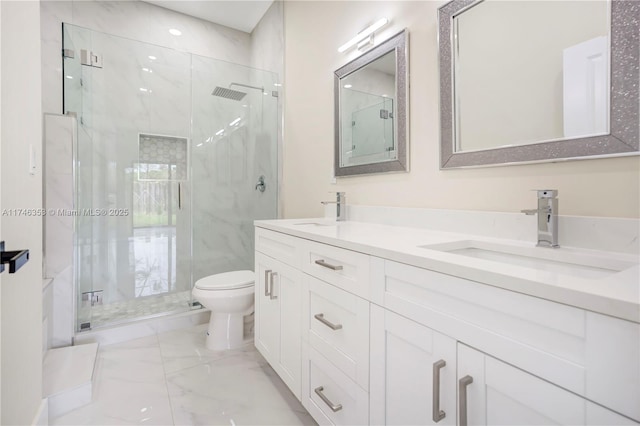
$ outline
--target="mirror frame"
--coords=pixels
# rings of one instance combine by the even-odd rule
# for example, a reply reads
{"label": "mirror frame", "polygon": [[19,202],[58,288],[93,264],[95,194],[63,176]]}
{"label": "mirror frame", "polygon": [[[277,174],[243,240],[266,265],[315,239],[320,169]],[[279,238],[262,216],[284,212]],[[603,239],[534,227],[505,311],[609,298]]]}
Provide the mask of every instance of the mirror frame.
{"label": "mirror frame", "polygon": [[[378,173],[408,171],[408,71],[408,30],[404,30],[346,64],[334,72],[334,127],[335,135],[334,158],[334,176],[339,177]],[[397,130],[394,135],[397,148],[397,159],[388,161],[350,166],[340,166],[342,125],[341,121],[342,109],[341,111],[340,83],[341,79],[364,67],[379,58],[395,50],[396,72],[396,101],[397,109],[395,115],[396,121],[395,125]]]}
{"label": "mirror frame", "polygon": [[454,82],[453,18],[484,0],[453,0],[438,9],[439,64],[440,74],[440,169],[476,167],[571,160],[633,155],[639,155],[640,125],[640,88],[639,56],[640,46],[640,2],[631,0],[611,0],[610,67],[610,103],[609,134],[597,136],[565,139],[559,141],[541,142],[516,146],[500,147],[476,151],[454,152]]}

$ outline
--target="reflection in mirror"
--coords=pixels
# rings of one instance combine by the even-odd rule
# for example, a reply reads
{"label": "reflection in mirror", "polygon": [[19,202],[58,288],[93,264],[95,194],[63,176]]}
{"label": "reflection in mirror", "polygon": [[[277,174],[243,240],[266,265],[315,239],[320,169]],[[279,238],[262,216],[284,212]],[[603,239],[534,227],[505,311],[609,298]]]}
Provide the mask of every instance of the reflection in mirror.
{"label": "reflection in mirror", "polygon": [[604,134],[608,133],[609,64],[608,39],[609,6],[607,1],[507,1],[485,0],[453,17],[455,47],[454,68],[455,120],[455,151],[464,151]]}
{"label": "reflection in mirror", "polygon": [[394,142],[394,113],[396,61],[395,51],[391,51],[342,79],[340,88],[342,133],[341,154],[341,167],[393,160],[397,158]]}
{"label": "reflection in mirror", "polygon": [[403,31],[336,71],[335,76],[336,118],[336,144],[335,175],[340,176],[406,170],[406,33]]}
{"label": "reflection in mirror", "polygon": [[441,167],[451,168],[627,155],[637,155],[640,151],[640,81],[639,58],[640,2],[619,0],[542,1],[538,0],[501,1],[497,0],[452,0],[439,9]]}

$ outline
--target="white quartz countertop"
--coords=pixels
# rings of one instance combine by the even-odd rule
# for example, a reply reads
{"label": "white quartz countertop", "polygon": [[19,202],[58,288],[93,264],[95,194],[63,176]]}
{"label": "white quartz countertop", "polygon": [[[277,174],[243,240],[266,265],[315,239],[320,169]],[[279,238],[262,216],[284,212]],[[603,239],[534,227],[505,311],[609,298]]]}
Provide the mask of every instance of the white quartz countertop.
{"label": "white quartz countertop", "polygon": [[[255,222],[255,226],[318,242],[327,244],[454,276],[611,316],[640,323],[640,258],[636,255],[563,247],[556,249],[535,247],[535,242],[526,242],[431,230],[351,221],[339,222],[323,219],[264,220]],[[635,264],[619,272],[612,272],[604,275],[580,277],[555,271],[472,257],[440,250],[421,247],[427,245],[453,243],[461,241],[469,241],[505,245],[524,250],[559,250],[553,254],[585,256],[601,262]]]}

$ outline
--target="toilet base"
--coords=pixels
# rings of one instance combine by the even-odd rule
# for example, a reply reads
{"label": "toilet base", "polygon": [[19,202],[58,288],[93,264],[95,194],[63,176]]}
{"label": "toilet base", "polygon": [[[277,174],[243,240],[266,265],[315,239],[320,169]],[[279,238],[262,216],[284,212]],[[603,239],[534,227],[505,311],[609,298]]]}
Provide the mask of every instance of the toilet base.
{"label": "toilet base", "polygon": [[207,349],[218,351],[238,348],[244,344],[243,335],[244,321],[242,313],[231,314],[227,313],[218,313],[216,314],[212,312],[207,333],[206,344]]}

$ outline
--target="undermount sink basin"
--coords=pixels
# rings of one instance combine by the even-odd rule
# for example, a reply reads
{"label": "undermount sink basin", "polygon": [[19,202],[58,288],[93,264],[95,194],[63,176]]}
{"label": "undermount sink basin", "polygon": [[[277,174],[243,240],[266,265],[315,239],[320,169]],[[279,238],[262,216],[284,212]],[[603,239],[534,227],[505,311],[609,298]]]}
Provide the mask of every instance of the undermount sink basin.
{"label": "undermount sink basin", "polygon": [[599,279],[617,273],[638,265],[638,261],[621,260],[616,258],[580,250],[567,248],[558,248],[530,247],[471,240],[464,240],[448,243],[444,243],[418,246],[426,249],[435,250],[463,256],[486,260],[516,266],[531,268],[538,270],[590,279]]}

